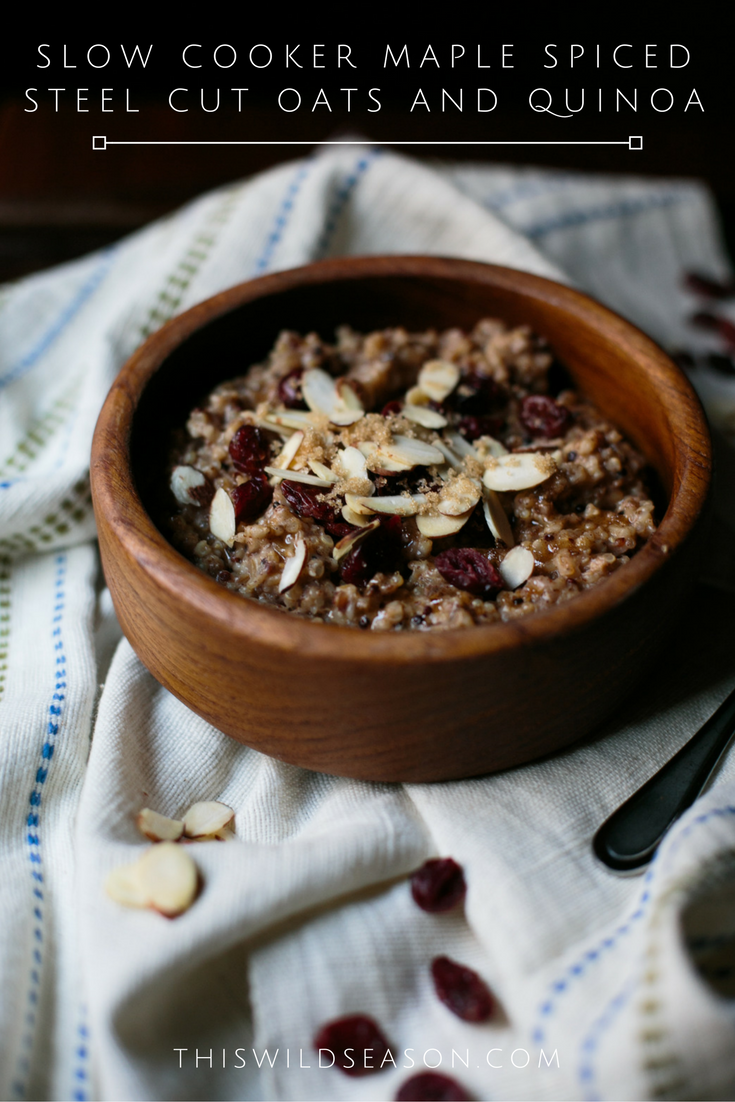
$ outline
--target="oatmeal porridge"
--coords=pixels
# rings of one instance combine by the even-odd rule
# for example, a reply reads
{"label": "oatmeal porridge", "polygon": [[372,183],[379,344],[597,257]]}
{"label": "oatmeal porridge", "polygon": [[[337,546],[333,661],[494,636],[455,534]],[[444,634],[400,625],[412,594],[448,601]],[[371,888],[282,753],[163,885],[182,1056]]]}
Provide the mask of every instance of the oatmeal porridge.
{"label": "oatmeal porridge", "polygon": [[315,334],[281,333],[267,360],[215,389],[192,414],[172,449],[170,475],[172,512],[166,528],[176,548],[232,592],[315,620],[379,631],[449,629],[514,619],[571,599],[624,565],[655,530],[654,507],[645,479],[645,458],[601,412],[556,377],[561,373],[544,341],[528,329],[485,318],[469,333],[456,329],[410,333],[399,327],[362,335],[344,326],[331,344]]}

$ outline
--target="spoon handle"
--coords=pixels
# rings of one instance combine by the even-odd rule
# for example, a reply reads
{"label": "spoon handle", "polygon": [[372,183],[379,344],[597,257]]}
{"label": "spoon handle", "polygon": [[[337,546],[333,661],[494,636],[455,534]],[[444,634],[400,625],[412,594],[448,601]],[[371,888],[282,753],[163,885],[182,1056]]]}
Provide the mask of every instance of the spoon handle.
{"label": "spoon handle", "polygon": [[598,830],[593,841],[594,854],[606,865],[619,872],[631,872],[648,864],[664,835],[677,818],[691,805],[704,788],[735,733],[735,690],[714,714],[671,760],[667,763],[608,818]]}

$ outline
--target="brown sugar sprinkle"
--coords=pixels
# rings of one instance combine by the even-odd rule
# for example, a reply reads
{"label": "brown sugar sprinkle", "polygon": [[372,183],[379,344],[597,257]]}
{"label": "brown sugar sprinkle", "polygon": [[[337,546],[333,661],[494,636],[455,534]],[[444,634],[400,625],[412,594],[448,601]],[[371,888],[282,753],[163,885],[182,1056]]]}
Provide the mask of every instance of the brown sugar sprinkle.
{"label": "brown sugar sprinkle", "polygon": [[[598,410],[573,390],[549,393],[552,352],[525,326],[511,328],[496,319],[483,319],[469,333],[456,329],[410,333],[399,327],[362,335],[344,326],[331,344],[316,334],[281,333],[267,360],[217,388],[191,416],[171,450],[171,513],[161,520],[177,549],[232,592],[317,621],[375,630],[442,630],[510,620],[568,601],[624,565],[655,531],[654,505],[646,484],[645,458]],[[368,527],[358,540],[347,537]]]}

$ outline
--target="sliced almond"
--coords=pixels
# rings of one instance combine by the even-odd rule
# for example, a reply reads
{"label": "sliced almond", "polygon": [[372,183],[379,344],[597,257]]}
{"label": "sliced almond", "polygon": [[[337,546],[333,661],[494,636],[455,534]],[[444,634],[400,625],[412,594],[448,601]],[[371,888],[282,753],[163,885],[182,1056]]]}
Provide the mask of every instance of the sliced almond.
{"label": "sliced almond", "polygon": [[438,507],[440,513],[447,516],[459,516],[472,511],[481,497],[481,487],[466,476],[459,476],[446,483],[442,489]]}
{"label": "sliced almond", "polygon": [[150,848],[137,864],[137,876],[143,891],[148,899],[148,905],[167,917],[175,917],[187,910],[196,897],[198,886],[198,873],[197,868],[186,848],[172,842],[166,841]]}
{"label": "sliced almond", "polygon": [[129,907],[145,908],[149,906],[149,900],[148,895],[140,881],[138,863],[118,867],[111,871],[105,879],[105,890],[108,896],[116,902]]}
{"label": "sliced almond", "polygon": [[329,416],[339,399],[336,390],[334,378],[321,368],[313,368],[304,372],[302,379],[302,391],[303,397],[310,410]]}
{"label": "sliced almond", "polygon": [[228,546],[233,546],[236,530],[236,523],[234,507],[229,495],[225,489],[220,487],[215,494],[210,507],[209,520],[210,532]]}
{"label": "sliced almond", "polygon": [[196,838],[215,833],[223,828],[234,819],[235,812],[232,808],[218,801],[201,801],[192,805],[185,814],[184,823],[184,830],[187,837]]}
{"label": "sliced almond", "polygon": [[268,474],[279,481],[286,479],[303,483],[317,487],[326,489],[330,489],[334,482],[314,475],[311,475],[306,472],[286,469],[269,466],[265,466],[264,469]]}
{"label": "sliced almond", "polygon": [[450,432],[446,434],[449,443],[458,456],[462,458],[467,457],[478,458],[478,453],[470,442],[458,432]]}
{"label": "sliced almond", "polygon": [[341,511],[341,515],[346,522],[357,527],[363,527],[369,523],[368,518],[369,514],[360,514],[356,512],[347,504],[344,505]]}
{"label": "sliced almond", "polygon": [[268,413],[268,417],[265,421],[268,428],[272,424],[277,427],[285,427],[297,430],[314,424],[314,420],[308,411],[298,410],[276,410]]}
{"label": "sliced almond", "polygon": [[180,465],[173,469],[170,481],[170,487],[177,501],[185,505],[205,505],[210,502],[214,492],[214,488],[202,472],[192,466]]}
{"label": "sliced almond", "polygon": [[370,504],[373,499],[349,493],[345,493],[345,498],[346,506],[352,513],[363,517],[362,524],[368,523],[364,519],[365,516],[371,516],[374,512]]}
{"label": "sliced almond", "polygon": [[404,473],[412,470],[415,465],[413,462],[399,461],[391,456],[377,445],[367,458],[369,468],[376,473],[380,472],[389,473]]}
{"label": "sliced almond", "polygon": [[460,379],[460,371],[456,365],[447,361],[437,359],[426,362],[419,373],[417,382],[420,388],[431,400],[440,403],[453,391]]}
{"label": "sliced almond", "polygon": [[306,545],[303,537],[298,536],[294,543],[294,553],[285,562],[281,577],[279,584],[279,592],[283,593],[296,583],[300,575],[304,565],[306,557]]}
{"label": "sliced almond", "polygon": [[301,444],[304,438],[304,433],[301,429],[292,434],[275,461],[274,465],[276,468],[285,469],[289,468],[298,451]]}
{"label": "sliced almond", "polygon": [[385,459],[403,464],[408,464],[412,467],[417,466],[442,465],[445,461],[443,453],[436,447],[421,440],[400,435],[396,435],[390,444],[380,444],[377,450],[371,457],[372,465]]}
{"label": "sliced almond", "polygon": [[366,479],[368,475],[365,455],[356,447],[349,446],[338,453],[336,462],[342,470],[347,478],[357,478]]}
{"label": "sliced almond", "polygon": [[425,504],[426,498],[424,494],[375,496],[367,498],[347,494],[346,501],[355,512],[384,513],[391,515],[410,516],[417,513],[421,505]]}
{"label": "sliced almond", "polygon": [[295,430],[292,428],[275,422],[266,418],[255,419],[255,424],[267,431],[281,436],[288,440]]}
{"label": "sliced almond", "polygon": [[533,572],[535,563],[532,551],[518,544],[507,553],[500,565],[499,571],[507,587],[514,590],[526,582]]}
{"label": "sliced almond", "polygon": [[310,459],[309,462],[309,466],[314,474],[318,477],[323,479],[329,483],[333,484],[339,481],[339,476],[332,471],[329,467],[319,461]]}
{"label": "sliced almond", "polygon": [[183,821],[175,820],[164,816],[148,808],[143,808],[136,818],[136,824],[141,832],[149,839],[154,842],[171,841],[176,841],[182,836],[184,829]]}
{"label": "sliced almond", "polygon": [[335,386],[339,400],[346,408],[364,413],[364,407],[359,397],[350,381],[344,377],[339,377],[335,382]]}
{"label": "sliced almond", "polygon": [[498,440],[488,435],[484,435],[476,441],[476,447],[474,450],[475,457],[479,455],[481,461],[488,457],[498,458],[509,454],[508,449]]}
{"label": "sliced almond", "polygon": [[368,459],[377,449],[378,445],[373,441],[360,441],[357,445],[358,449]]}
{"label": "sliced almond", "polygon": [[364,410],[355,393],[349,385],[343,385],[338,389],[334,379],[326,372],[318,367],[306,371],[302,378],[302,394],[310,410],[327,416],[332,423],[342,426],[348,426],[364,416]]}
{"label": "sliced almond", "polygon": [[409,420],[422,426],[431,429],[439,429],[445,427],[448,423],[446,418],[439,413],[425,406],[415,405],[406,405],[402,411],[403,415]]}
{"label": "sliced almond", "polygon": [[496,458],[492,458],[486,461],[487,465],[483,478],[484,485],[489,489],[499,492],[524,490],[538,485],[551,476],[556,469],[556,464],[551,457],[542,453],[532,453],[516,454],[512,453]]}
{"label": "sliced almond", "polygon": [[[417,407],[427,407],[430,401],[429,395],[422,390],[420,386],[413,386],[405,393],[405,400],[406,406]],[[403,411],[405,416],[405,407]]]}
{"label": "sliced almond", "polygon": [[336,562],[345,556],[372,531],[376,529],[380,526],[380,521],[376,520],[366,525],[359,527],[338,541],[333,550],[332,557]]}
{"label": "sliced almond", "polygon": [[[463,460],[442,440],[436,440],[435,445],[443,454],[448,464],[453,468],[460,471],[464,469]],[[440,471],[441,477],[449,477],[449,471]]]}
{"label": "sliced almond", "polygon": [[428,538],[435,539],[454,534],[464,526],[473,514],[474,507],[463,514],[455,516],[444,515],[434,516],[417,516],[416,523],[419,531]]}
{"label": "sliced almond", "polygon": [[514,538],[509,520],[498,497],[493,491],[485,489],[483,496],[483,510],[487,524],[496,541],[501,541],[509,548],[514,547]]}

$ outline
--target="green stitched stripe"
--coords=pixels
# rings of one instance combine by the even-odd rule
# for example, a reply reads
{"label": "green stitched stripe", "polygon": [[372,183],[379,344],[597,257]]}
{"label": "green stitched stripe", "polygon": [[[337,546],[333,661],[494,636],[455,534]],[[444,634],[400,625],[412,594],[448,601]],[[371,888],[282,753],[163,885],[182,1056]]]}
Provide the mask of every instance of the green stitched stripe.
{"label": "green stitched stripe", "polygon": [[0,700],[1,702],[6,682],[10,625],[10,591],[11,563],[7,557],[3,556],[0,559]]}
{"label": "green stitched stripe", "polygon": [[199,231],[176,266],[175,270],[167,277],[141,328],[141,339],[144,340],[171,318],[179,309],[183,297],[202,265],[208,258],[224,226],[232,216],[241,187],[237,187],[227,192],[219,205],[210,216],[209,225]]}
{"label": "green stitched stripe", "polygon": [[15,476],[25,471],[47,445],[62,425],[68,420],[68,416],[75,408],[74,400],[78,395],[82,381],[78,378],[59,398],[55,400],[48,411],[31,423],[24,436],[16,445],[13,452],[0,464],[0,477]]}
{"label": "green stitched stripe", "polygon": [[48,550],[51,544],[58,542],[59,537],[67,536],[71,530],[88,516],[92,508],[89,478],[85,477],[76,483],[54,512],[46,516],[41,523],[30,527],[26,533],[18,533],[6,538],[0,539],[0,555],[15,557],[21,554]]}

